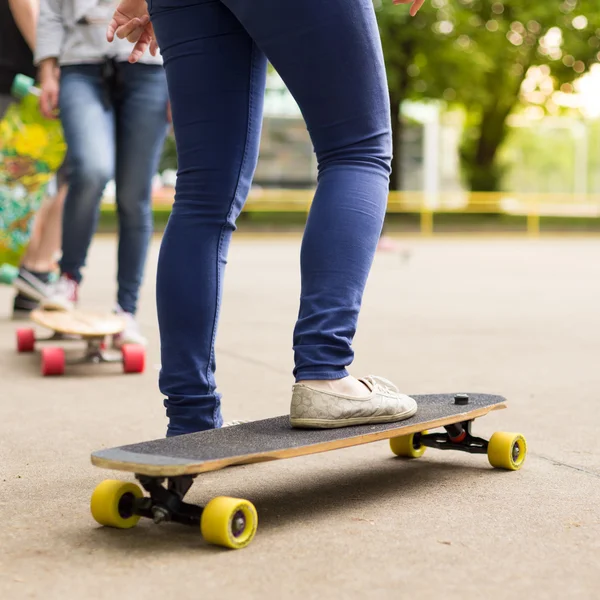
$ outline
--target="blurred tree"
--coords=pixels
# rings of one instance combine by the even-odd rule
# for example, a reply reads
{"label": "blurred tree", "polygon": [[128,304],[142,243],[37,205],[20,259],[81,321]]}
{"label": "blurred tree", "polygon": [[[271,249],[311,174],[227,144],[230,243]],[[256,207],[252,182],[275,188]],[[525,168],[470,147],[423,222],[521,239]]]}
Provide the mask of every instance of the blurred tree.
{"label": "blurred tree", "polygon": [[399,115],[403,100],[412,99],[437,98],[445,97],[443,92],[458,81],[464,81],[468,68],[462,51],[453,44],[454,36],[443,26],[440,32],[440,22],[444,21],[444,14],[430,3],[424,6],[414,18],[409,15],[407,6],[393,6],[390,0],[374,0],[382,41],[388,79],[392,122],[394,159],[390,185],[392,190],[401,189],[402,184],[401,161],[402,120]]}
{"label": "blurred tree", "polygon": [[[499,189],[502,174],[497,158],[499,149],[507,135],[507,119],[522,99],[535,102],[547,110],[558,110],[551,102],[551,93],[559,87],[565,94],[573,91],[572,82],[600,59],[600,13],[597,0],[564,0],[560,2],[532,2],[528,0],[430,0],[413,19],[404,7],[394,6],[388,0],[374,0],[381,31],[388,72],[393,121],[395,128],[395,156],[399,155],[399,106],[403,100],[413,98],[437,98],[464,107],[466,114],[465,132],[461,149],[461,160],[466,181],[471,190],[492,191]],[[545,65],[544,76],[522,95],[523,84],[531,67]],[[392,190],[400,187],[400,174],[394,173],[391,184]]]}

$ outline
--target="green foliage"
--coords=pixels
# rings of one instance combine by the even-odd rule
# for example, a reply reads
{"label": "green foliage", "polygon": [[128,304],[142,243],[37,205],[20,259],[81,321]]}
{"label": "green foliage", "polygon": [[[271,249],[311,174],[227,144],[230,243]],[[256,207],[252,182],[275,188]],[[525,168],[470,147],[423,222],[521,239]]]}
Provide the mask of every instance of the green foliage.
{"label": "green foliage", "polygon": [[158,170],[160,173],[167,169],[177,170],[177,153],[175,140],[173,134],[168,134],[165,140]]}
{"label": "green foliage", "polygon": [[[568,93],[573,90],[570,84],[600,58],[600,13],[596,0],[565,0],[561,2],[540,2],[528,0],[430,0],[413,19],[404,6],[392,6],[391,1],[374,0],[382,36],[392,103],[398,103],[405,99],[441,99],[464,108],[467,116],[461,156],[465,177],[472,190],[497,190],[503,174],[497,159],[498,151],[507,134],[507,119],[521,101],[521,87],[530,67],[544,64],[554,86]],[[548,107],[548,95],[541,94],[544,106]]]}

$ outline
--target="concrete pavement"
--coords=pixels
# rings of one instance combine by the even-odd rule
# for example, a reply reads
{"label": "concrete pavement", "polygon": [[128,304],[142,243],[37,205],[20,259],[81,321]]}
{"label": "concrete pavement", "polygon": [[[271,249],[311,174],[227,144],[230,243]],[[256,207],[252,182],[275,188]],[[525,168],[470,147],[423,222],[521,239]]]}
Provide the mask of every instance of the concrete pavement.
{"label": "concrete pavement", "polygon": [[[510,406],[476,422],[476,432],[488,436],[495,430],[520,431],[528,438],[529,454],[524,468],[516,474],[491,470],[485,457],[428,450],[422,459],[407,462],[393,458],[385,442],[330,453],[227,470],[202,476],[190,491],[189,500],[200,503],[222,493],[254,501],[259,513],[259,530],[251,546],[239,552],[206,546],[197,530],[169,524],[158,527],[144,520],[130,532],[98,528],[89,515],[89,496],[99,480],[117,475],[91,466],[88,454],[96,449],[163,436],[166,422],[157,383],[159,351],[154,300],[154,280],[158,241],[152,247],[139,317],[150,341],[147,371],[142,375],[122,375],[118,366],[73,369],[63,378],[42,379],[37,355],[16,355],[13,322],[8,320],[12,290],[0,288],[0,514],[0,599],[43,598],[112,599],[116,597],[211,598],[510,598],[597,598],[600,581],[597,559],[600,554],[600,367],[600,241],[592,239],[492,240],[406,240],[402,243],[403,253],[378,254],[368,288],[355,345],[357,356],[352,372],[380,374],[395,381],[407,392],[480,391],[506,395]],[[236,237],[231,249],[218,343],[217,374],[226,418],[262,418],[287,413],[292,379],[291,333],[297,309],[299,285],[299,240]],[[98,237],[93,245],[81,298],[82,308],[111,309],[114,297],[116,243],[112,237]]]}

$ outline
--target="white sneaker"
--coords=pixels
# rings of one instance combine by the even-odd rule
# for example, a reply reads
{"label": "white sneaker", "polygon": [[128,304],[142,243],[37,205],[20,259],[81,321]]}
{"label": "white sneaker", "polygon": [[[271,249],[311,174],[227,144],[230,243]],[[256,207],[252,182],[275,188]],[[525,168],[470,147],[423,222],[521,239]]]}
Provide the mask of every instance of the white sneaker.
{"label": "white sneaker", "polygon": [[49,284],[41,280],[28,269],[24,267],[19,267],[18,277],[13,281],[13,285],[20,294],[35,301],[39,302],[47,296],[49,291]]}
{"label": "white sneaker", "polygon": [[73,310],[78,300],[78,283],[66,275],[62,275],[54,284],[49,284],[46,297],[41,299],[40,306],[45,310],[68,311]]}
{"label": "white sneaker", "polygon": [[290,412],[290,423],[292,427],[303,428],[333,428],[374,423],[388,423],[404,420],[414,415],[417,411],[417,405],[414,399],[400,392],[394,384],[381,377],[369,376],[360,380],[371,392],[367,397],[349,396],[328,391],[317,390],[302,383],[294,384]]}
{"label": "white sneaker", "polygon": [[113,337],[113,347],[120,348],[125,344],[138,344],[143,346],[147,346],[147,339],[142,334],[138,323],[133,314],[124,311],[118,304],[114,312],[125,321],[125,327],[123,331]]}

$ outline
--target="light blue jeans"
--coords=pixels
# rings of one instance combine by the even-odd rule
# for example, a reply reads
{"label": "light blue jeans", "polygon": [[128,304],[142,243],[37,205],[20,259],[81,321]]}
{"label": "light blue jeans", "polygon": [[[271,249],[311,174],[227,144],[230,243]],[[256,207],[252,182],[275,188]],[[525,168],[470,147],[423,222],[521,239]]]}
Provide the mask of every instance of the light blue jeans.
{"label": "light blue jeans", "polygon": [[156,172],[167,130],[167,110],[168,96],[163,66],[122,63],[64,66],[61,70],[60,113],[68,148],[66,163],[69,188],[64,207],[61,270],[79,282],[93,235],[96,229],[102,193],[108,181],[114,177],[116,185],[116,199],[119,227],[118,264],[118,302],[122,309],[134,314],[137,308],[138,293],[142,282],[148,247],[153,228],[151,200],[151,180]]}
{"label": "light blue jeans", "polygon": [[[231,236],[250,187],[258,157],[267,63],[270,59],[298,103],[308,126],[318,161],[318,185],[306,227],[301,252],[301,289],[300,308],[293,338],[296,380],[342,378],[353,359],[352,345],[364,290],[382,227],[388,192],[391,157],[391,118],[383,56],[372,0],[148,0],[151,18],[163,56],[172,106],[179,165],[175,202],[161,246],[157,282],[157,305],[160,329],[162,361],[160,383],[169,419],[168,436],[221,426],[220,398],[215,385],[215,345],[225,266]],[[261,343],[260,332],[256,332],[256,345]]]}

